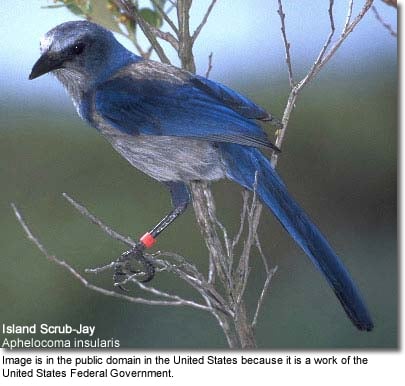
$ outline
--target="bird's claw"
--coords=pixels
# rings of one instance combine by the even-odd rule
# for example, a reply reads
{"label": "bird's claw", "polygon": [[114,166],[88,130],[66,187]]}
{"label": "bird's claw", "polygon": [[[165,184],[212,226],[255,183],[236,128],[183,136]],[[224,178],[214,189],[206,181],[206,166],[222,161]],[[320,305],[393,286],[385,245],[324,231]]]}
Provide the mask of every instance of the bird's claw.
{"label": "bird's claw", "polygon": [[[140,281],[144,283],[152,280],[155,274],[155,269],[151,261],[144,256],[145,247],[143,243],[138,243],[131,249],[125,252],[118,257],[115,267],[115,272],[113,278],[115,285],[119,288],[124,291],[128,291],[121,283],[127,278],[129,274],[143,273],[144,277]],[[131,265],[132,259],[139,263],[144,267],[141,271],[133,269]]]}

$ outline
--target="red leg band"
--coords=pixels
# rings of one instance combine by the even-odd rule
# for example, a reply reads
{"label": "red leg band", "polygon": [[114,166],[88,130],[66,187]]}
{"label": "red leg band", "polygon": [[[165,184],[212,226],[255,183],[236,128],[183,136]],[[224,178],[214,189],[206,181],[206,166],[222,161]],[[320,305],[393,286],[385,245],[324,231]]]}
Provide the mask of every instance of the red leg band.
{"label": "red leg band", "polygon": [[144,244],[146,248],[150,248],[155,244],[156,240],[151,234],[147,232],[140,238],[140,241]]}

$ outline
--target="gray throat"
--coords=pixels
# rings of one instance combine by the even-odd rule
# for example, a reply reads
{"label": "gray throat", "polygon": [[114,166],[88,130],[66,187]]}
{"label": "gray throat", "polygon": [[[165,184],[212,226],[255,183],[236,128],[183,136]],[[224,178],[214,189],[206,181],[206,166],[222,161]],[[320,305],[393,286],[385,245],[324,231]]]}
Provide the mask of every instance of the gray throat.
{"label": "gray throat", "polygon": [[84,74],[68,69],[59,69],[52,72],[56,77],[62,84],[72,99],[75,107],[79,115],[83,118],[80,109],[80,103],[84,95],[88,88],[88,83],[87,78]]}

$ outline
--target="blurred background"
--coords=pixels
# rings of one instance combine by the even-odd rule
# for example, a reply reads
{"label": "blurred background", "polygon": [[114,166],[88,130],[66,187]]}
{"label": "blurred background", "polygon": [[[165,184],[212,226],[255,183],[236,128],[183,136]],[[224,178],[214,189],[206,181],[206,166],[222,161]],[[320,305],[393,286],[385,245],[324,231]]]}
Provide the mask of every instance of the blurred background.
{"label": "blurred background", "polygon": [[[153,348],[226,348],[226,342],[215,320],[207,313],[186,308],[170,308],[131,304],[89,291],[61,268],[47,261],[25,237],[10,208],[10,203],[15,202],[36,234],[51,253],[80,269],[106,264],[126,248],[110,239],[76,212],[60,195],[66,191],[118,231],[137,238],[169,209],[169,196],[163,186],[134,169],[112,149],[106,141],[78,118],[71,101],[53,77],[48,75],[28,82],[29,71],[39,55],[39,39],[49,29],[62,22],[79,18],[65,8],[43,9],[53,1],[37,0],[18,2],[3,0],[0,7],[0,158],[0,252],[2,278],[0,282],[0,314],[2,323],[28,324],[37,323],[96,325],[96,337],[120,339],[122,347]],[[260,231],[263,248],[272,266],[278,266],[257,327],[257,340],[260,348],[398,348],[397,176],[397,42],[370,11],[315,81],[302,94],[293,113],[277,169],[290,191],[324,232],[355,278],[370,308],[376,327],[372,333],[360,333],[353,327],[322,277],[266,210],[263,216]],[[209,53],[213,52],[213,68],[209,77],[244,93],[276,115],[281,116],[288,93],[288,82],[276,0],[234,1],[218,1],[195,47],[197,73],[206,74]],[[303,76],[323,45],[329,26],[327,0],[307,1],[285,1],[286,24],[296,80]],[[159,240],[158,249],[179,252],[206,272],[207,254],[191,209]],[[228,181],[214,184],[219,216],[232,232],[238,228],[241,203],[240,189]],[[253,256],[248,300],[253,308],[264,279],[259,256]],[[195,296],[192,291],[162,273],[155,278],[154,285],[188,297]],[[396,29],[396,9],[376,0],[376,6],[381,16]],[[192,26],[197,25],[210,1],[193,1]],[[337,37],[345,19],[347,2],[337,2],[335,6]],[[107,274],[91,279],[107,288],[112,288],[111,276]],[[355,15],[363,1],[355,1]],[[131,43],[120,37],[126,46],[133,49]],[[177,63],[174,53],[168,55]]]}

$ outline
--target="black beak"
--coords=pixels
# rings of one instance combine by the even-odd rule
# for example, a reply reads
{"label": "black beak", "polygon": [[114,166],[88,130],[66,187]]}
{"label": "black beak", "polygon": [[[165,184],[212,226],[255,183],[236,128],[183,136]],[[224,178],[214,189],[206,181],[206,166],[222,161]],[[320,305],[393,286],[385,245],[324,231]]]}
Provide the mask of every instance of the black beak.
{"label": "black beak", "polygon": [[29,76],[29,80],[35,79],[36,78],[51,71],[62,67],[63,62],[62,58],[51,55],[47,52],[45,52],[37,61],[34,65],[31,72]]}

